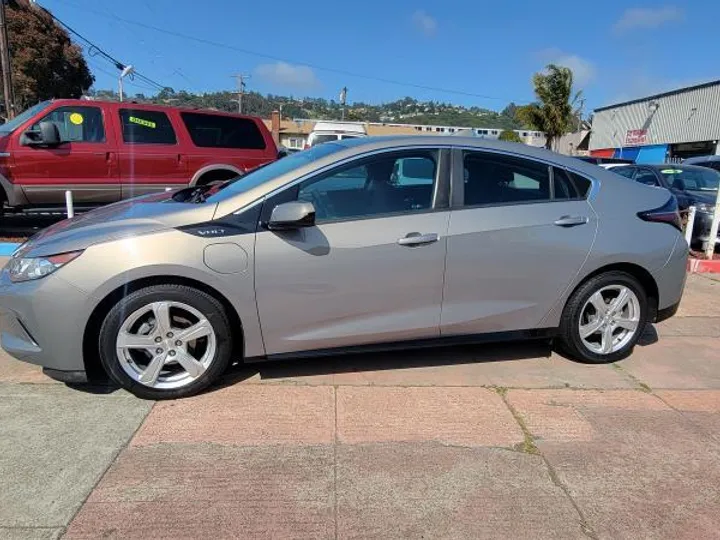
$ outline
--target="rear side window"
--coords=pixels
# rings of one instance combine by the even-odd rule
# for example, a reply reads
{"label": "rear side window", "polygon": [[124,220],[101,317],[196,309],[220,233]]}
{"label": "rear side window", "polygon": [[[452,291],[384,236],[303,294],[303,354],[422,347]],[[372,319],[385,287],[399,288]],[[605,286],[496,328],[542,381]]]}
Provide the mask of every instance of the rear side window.
{"label": "rear side window", "polygon": [[628,167],[622,166],[624,167],[614,167],[608,170],[610,170],[610,171],[625,177],[628,178],[632,178],[634,173],[635,169],[634,167]]}
{"label": "rear side window", "polygon": [[266,148],[265,140],[256,123],[250,119],[216,115],[182,112],[181,116],[195,146],[209,148],[253,149],[262,150]]}
{"label": "rear side window", "polygon": [[158,111],[153,111],[126,109],[120,109],[119,113],[122,127],[123,140],[125,143],[142,144],[176,144],[177,140],[171,123],[168,117],[165,113]]}
{"label": "rear side window", "polygon": [[313,139],[313,143],[315,144],[319,144],[327,142],[337,141],[338,139],[338,135],[315,135]]}
{"label": "rear side window", "polygon": [[538,162],[508,156],[477,152],[466,152],[464,158],[464,206],[510,204],[528,202],[540,202],[550,200],[550,166]]}
{"label": "rear side window", "polygon": [[567,174],[572,181],[573,184],[578,197],[584,199],[588,197],[592,184],[590,180],[567,170]]}

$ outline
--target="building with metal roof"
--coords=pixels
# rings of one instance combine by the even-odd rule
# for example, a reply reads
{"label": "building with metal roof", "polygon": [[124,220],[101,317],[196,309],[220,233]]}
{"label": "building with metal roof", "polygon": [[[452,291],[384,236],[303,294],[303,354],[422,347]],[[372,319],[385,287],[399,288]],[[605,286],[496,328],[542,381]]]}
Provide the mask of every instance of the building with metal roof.
{"label": "building with metal roof", "polygon": [[661,163],[667,161],[675,161],[699,155],[720,154],[717,143],[720,139],[720,80],[714,81],[595,109],[589,146],[590,154],[596,156],[629,158],[641,163]]}

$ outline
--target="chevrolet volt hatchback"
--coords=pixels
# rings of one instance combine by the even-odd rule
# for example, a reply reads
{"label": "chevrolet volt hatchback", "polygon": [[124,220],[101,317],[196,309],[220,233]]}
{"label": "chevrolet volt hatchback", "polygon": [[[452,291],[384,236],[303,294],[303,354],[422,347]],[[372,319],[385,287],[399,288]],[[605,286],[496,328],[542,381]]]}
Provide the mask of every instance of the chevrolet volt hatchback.
{"label": "chevrolet volt hatchback", "polygon": [[674,315],[683,293],[687,252],[674,199],[667,191],[643,185],[582,161],[531,147],[474,138],[410,137],[402,138],[362,138],[325,143],[270,164],[226,184],[187,188],[114,204],[54,225],[20,246],[0,276],[0,305],[3,309],[2,347],[17,358],[44,366],[49,376],[77,382],[104,373],[139,397],[159,399],[191,395],[211,384],[233,361],[307,357],[312,355],[532,337],[553,337],[566,354],[585,363],[611,362],[629,355],[647,323]]}

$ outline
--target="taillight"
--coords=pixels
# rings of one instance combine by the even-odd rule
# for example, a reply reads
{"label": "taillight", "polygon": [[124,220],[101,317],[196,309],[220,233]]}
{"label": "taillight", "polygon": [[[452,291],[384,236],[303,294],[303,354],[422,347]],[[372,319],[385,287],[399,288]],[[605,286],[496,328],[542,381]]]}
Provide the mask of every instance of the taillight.
{"label": "taillight", "polygon": [[682,232],[682,224],[676,199],[673,197],[662,206],[654,209],[641,212],[637,214],[640,219],[650,222],[655,222],[666,223],[672,225]]}

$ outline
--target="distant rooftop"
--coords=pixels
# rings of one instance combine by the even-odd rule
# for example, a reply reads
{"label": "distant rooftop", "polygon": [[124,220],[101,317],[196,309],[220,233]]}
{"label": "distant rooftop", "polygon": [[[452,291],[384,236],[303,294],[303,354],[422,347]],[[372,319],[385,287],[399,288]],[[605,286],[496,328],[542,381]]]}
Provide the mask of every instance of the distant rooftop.
{"label": "distant rooftop", "polygon": [[720,80],[715,80],[710,82],[702,83],[697,85],[680,88],[665,92],[631,100],[604,106],[595,109],[595,112],[598,112],[632,104],[639,103],[654,99],[675,95],[689,91],[700,89],[717,85],[720,85]]}

